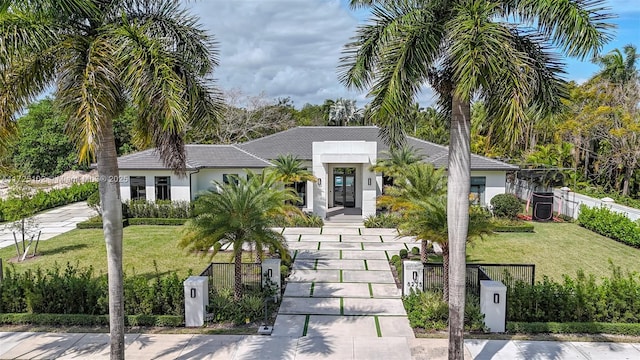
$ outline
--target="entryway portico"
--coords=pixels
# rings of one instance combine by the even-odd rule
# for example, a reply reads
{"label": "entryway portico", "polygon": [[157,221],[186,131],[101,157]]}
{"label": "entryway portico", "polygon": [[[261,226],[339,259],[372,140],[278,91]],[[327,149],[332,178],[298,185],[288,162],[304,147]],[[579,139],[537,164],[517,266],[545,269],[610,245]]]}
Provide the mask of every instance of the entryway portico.
{"label": "entryway portico", "polygon": [[380,190],[381,182],[369,168],[377,162],[377,143],[365,141],[324,141],[312,143],[312,162],[313,172],[319,181],[314,184],[313,197],[313,212],[321,217],[325,218],[341,208],[348,213],[360,213],[363,219],[370,215],[375,215],[376,209],[376,197]]}

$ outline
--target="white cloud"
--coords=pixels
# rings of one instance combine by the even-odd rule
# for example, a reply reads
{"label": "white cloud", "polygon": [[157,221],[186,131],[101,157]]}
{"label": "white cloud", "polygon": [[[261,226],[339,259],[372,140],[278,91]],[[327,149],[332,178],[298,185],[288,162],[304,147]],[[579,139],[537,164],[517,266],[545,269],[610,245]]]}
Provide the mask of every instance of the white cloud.
{"label": "white cloud", "polygon": [[218,86],[224,89],[238,89],[248,95],[256,95],[263,92],[270,98],[291,97],[298,108],[306,103],[321,104],[325,99],[342,97],[359,99],[358,103],[361,107],[365,103],[363,94],[348,90],[338,82],[337,69],[343,46],[355,32],[358,21],[336,0],[207,0],[195,2],[188,2],[188,6],[201,18],[201,22],[219,41],[220,65],[213,74],[218,81]]}

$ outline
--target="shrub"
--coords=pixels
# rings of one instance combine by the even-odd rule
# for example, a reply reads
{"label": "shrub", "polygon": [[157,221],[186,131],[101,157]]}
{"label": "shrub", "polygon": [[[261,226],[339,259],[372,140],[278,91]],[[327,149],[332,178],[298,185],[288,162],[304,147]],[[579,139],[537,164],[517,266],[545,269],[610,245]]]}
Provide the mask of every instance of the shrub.
{"label": "shrub", "polygon": [[158,225],[179,226],[184,225],[188,219],[180,218],[131,218],[127,220],[129,225]]}
{"label": "shrub", "polygon": [[511,194],[498,194],[492,198],[490,202],[492,207],[493,214],[497,217],[504,217],[508,218],[515,219],[522,208],[522,205],[519,200],[515,195]]}
{"label": "shrub", "polygon": [[1,220],[6,220],[4,214],[3,209],[20,207],[26,200],[30,205],[34,207],[36,213],[37,212],[85,200],[92,194],[96,192],[99,185],[95,182],[84,183],[74,184],[71,187],[59,189],[53,189],[48,191],[40,190],[35,193],[29,200],[12,199],[0,200],[0,216]]}
{"label": "shrub", "polygon": [[[5,325],[23,325],[28,324],[32,325],[53,326],[109,326],[109,319],[107,315],[60,314],[42,314],[10,313],[8,314],[0,314],[0,324]],[[125,315],[125,325],[132,326],[176,327],[184,325],[184,316],[157,315]]]}
{"label": "shrub", "polygon": [[[410,324],[414,328],[419,328],[431,330],[444,330],[447,328],[448,316],[448,304],[443,300],[441,292],[414,292],[403,298],[403,302]],[[473,295],[467,294],[467,298],[465,306],[465,317],[464,315],[465,329],[468,331],[484,331],[484,316],[480,311],[479,298]]]}
{"label": "shrub", "polygon": [[[208,312],[213,314],[213,320],[217,322],[222,322],[231,321],[236,324],[243,324],[246,320],[253,321],[264,318],[265,292],[258,290],[246,294],[238,300],[234,299],[232,290],[228,289],[221,289],[210,294]],[[267,302],[269,314],[273,312],[275,308],[272,302]]]}
{"label": "shrub", "polygon": [[534,225],[517,219],[497,218],[492,218],[491,222],[493,226],[493,232],[534,232]]}
{"label": "shrub", "polygon": [[521,322],[507,322],[507,331],[513,333],[519,333],[536,334],[540,333],[565,334],[612,334],[617,335],[640,336],[640,324],[611,323],[589,322],[585,323],[581,322],[560,323],[556,322],[535,322],[531,323]]}
{"label": "shrub", "polygon": [[406,249],[402,249],[399,251],[399,255],[401,259],[405,259],[408,258],[408,251]]}
{"label": "shrub", "polygon": [[411,252],[414,255],[419,255],[420,253],[420,249],[417,247],[412,247]]}
{"label": "shrub", "polygon": [[[13,267],[6,268],[5,278],[0,284],[0,313],[78,314],[93,315],[101,315],[108,314],[108,288],[106,275],[94,276],[93,268],[81,268],[69,264],[63,269],[57,266],[49,269],[28,270],[18,274]],[[167,315],[184,316],[184,308],[183,281],[174,273],[162,276],[157,271],[150,281],[147,276],[125,276],[124,281],[125,313],[132,315]]]}
{"label": "shrub", "polygon": [[612,266],[612,275],[608,278],[603,278],[597,283],[594,275],[586,276],[583,271],[578,271],[576,278],[571,278],[565,275],[562,283],[553,281],[546,277],[532,286],[518,281],[507,289],[508,307],[507,312],[509,321],[531,322],[605,322],[628,323],[640,323],[640,276],[635,273],[622,274],[621,268]]}
{"label": "shrub", "polygon": [[154,202],[142,200],[125,201],[125,211],[122,213],[126,213],[128,218],[158,218],[187,219],[191,217],[193,205],[187,201],[177,201],[161,200]]}
{"label": "shrub", "polygon": [[590,208],[581,204],[579,216],[577,220],[580,225],[592,231],[634,247],[640,247],[640,225],[632,221],[623,214],[614,212],[605,207],[596,207]]}
{"label": "shrub", "polygon": [[401,219],[399,214],[386,212],[373,215],[367,216],[364,221],[364,226],[367,228],[397,228]]}
{"label": "shrub", "polygon": [[295,213],[287,217],[281,216],[277,216],[273,218],[272,223],[273,227],[320,227],[324,226],[324,220],[319,216],[314,214],[302,213],[302,215]]}

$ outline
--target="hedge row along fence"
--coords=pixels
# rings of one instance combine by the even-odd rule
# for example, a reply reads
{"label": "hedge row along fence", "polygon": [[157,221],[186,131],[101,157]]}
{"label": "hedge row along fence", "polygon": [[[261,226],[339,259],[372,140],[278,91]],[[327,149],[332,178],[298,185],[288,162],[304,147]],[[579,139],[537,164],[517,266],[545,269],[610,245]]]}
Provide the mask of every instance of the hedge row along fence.
{"label": "hedge row along fence", "polygon": [[590,208],[584,205],[580,206],[580,212],[577,220],[580,225],[590,230],[607,237],[634,247],[640,248],[640,224],[634,222],[623,214],[612,211],[608,208],[604,207],[596,207]]}

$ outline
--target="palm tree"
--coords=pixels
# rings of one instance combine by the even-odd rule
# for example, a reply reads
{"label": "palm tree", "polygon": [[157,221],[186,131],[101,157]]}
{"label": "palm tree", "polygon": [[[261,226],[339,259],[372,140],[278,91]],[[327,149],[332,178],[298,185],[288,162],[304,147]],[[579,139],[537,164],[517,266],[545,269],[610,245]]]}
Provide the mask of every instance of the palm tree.
{"label": "palm tree", "polygon": [[273,253],[277,252],[286,260],[289,256],[284,237],[278,232],[271,229],[273,216],[286,216],[300,212],[295,206],[286,204],[297,199],[296,194],[290,189],[278,188],[278,174],[267,169],[261,174],[248,173],[248,179],[242,178],[226,183],[214,182],[215,190],[207,191],[196,200],[194,207],[194,218],[187,222],[185,233],[179,243],[180,247],[193,251],[212,250],[209,256],[213,257],[221,249],[231,246],[235,272],[234,295],[236,299],[240,298],[243,290],[241,265],[244,244],[254,248],[261,258],[267,249]]}
{"label": "palm tree", "polygon": [[376,164],[371,167],[371,171],[385,174],[383,175],[394,179],[398,179],[404,176],[407,166],[423,161],[424,155],[418,153],[417,149],[406,145],[399,148],[392,149],[382,153],[386,156],[377,161]]}
{"label": "palm tree", "polygon": [[277,176],[278,181],[282,182],[286,185],[293,184],[299,182],[304,182],[308,181],[315,182],[317,179],[312,172],[308,170],[303,166],[303,162],[295,156],[290,154],[280,155],[273,161],[275,166],[274,170]]}
{"label": "palm tree", "polygon": [[[277,179],[283,183],[286,188],[293,188],[299,198],[306,195],[306,185],[302,187],[298,185],[305,185],[308,180],[315,183],[317,179],[311,171],[307,170],[302,161],[295,156],[290,154],[280,155],[273,161],[275,166],[273,170],[276,174]],[[299,202],[300,205],[305,205],[304,198],[303,201]]]}
{"label": "palm tree", "polygon": [[[446,198],[446,180],[443,169],[438,170],[432,165],[417,161],[402,166],[402,177],[397,179],[392,186],[387,187],[384,194],[378,198],[378,206],[389,208],[390,211],[400,212],[403,216],[408,211],[420,205],[416,202],[427,204],[430,202],[438,202],[440,198]],[[421,241],[421,261],[426,264],[427,260],[428,242],[431,241],[441,243],[440,239],[433,239],[426,237],[421,237],[416,239]]]}
{"label": "palm tree", "polygon": [[[353,41],[346,45],[341,78],[346,85],[360,89],[370,89],[372,114],[383,119],[400,119],[424,84],[431,84],[439,96],[440,106],[451,115],[448,178],[448,233],[451,252],[449,318],[449,359],[463,359],[463,325],[465,294],[465,244],[469,225],[470,153],[470,99],[484,99],[489,115],[501,120],[496,130],[512,136],[523,132],[527,109],[535,107],[543,111],[553,110],[559,106],[559,94],[563,93],[564,83],[559,76],[562,64],[548,50],[550,45],[562,50],[566,55],[582,58],[598,51],[610,37],[605,31],[613,26],[605,22],[612,17],[603,6],[604,0],[551,2],[544,0],[507,0],[499,1],[477,0],[351,0],[352,6],[372,5],[370,22],[360,27]],[[522,23],[510,23],[508,19],[516,19]]]}
{"label": "palm tree", "polygon": [[356,101],[340,98],[329,105],[328,125],[335,126],[348,126],[351,124],[361,125],[363,121],[363,109],[358,109],[356,106]]}
{"label": "palm tree", "polygon": [[26,105],[52,87],[61,108],[67,117],[67,130],[78,145],[81,161],[98,160],[99,185],[108,267],[111,359],[124,359],[124,316],[122,280],[122,219],[119,177],[112,120],[122,113],[128,101],[137,106],[139,113],[134,126],[139,136],[139,142],[147,146],[154,145],[163,162],[180,173],[184,173],[185,155],[182,137],[185,123],[206,124],[217,119],[218,97],[206,79],[217,62],[212,38],[197,25],[197,19],[184,10],[178,0],[43,0],[39,1],[16,0],[2,2],[0,10],[0,145],[6,145],[16,129],[14,118]]}
{"label": "palm tree", "polygon": [[640,57],[635,46],[631,44],[629,44],[623,47],[624,56],[619,49],[615,49],[608,53],[602,56],[596,56],[592,61],[603,69],[595,75],[593,79],[603,79],[618,85],[624,85],[638,78],[638,71],[636,67],[636,63]]}

